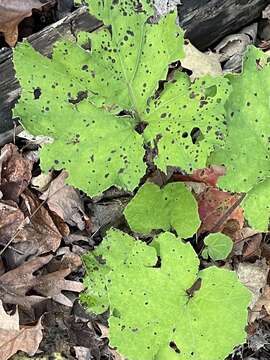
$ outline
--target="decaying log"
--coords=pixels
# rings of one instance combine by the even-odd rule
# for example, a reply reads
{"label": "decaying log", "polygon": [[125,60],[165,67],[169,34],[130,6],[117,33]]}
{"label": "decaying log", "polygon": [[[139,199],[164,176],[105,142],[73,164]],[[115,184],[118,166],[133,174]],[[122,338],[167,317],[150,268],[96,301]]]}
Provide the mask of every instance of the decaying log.
{"label": "decaying log", "polygon": [[260,16],[261,12],[270,2],[270,0],[181,0],[182,5],[178,9],[180,23],[183,28],[187,30],[186,34],[193,44],[202,50],[204,50],[211,45],[215,43],[226,35],[234,32],[250,24]]}
{"label": "decaying log", "polygon": [[[247,25],[258,18],[264,7],[270,3],[270,0],[182,0],[182,4],[178,8],[180,24],[186,31],[187,35],[195,45],[201,49],[205,49],[229,33],[232,33]],[[62,37],[75,38],[78,31],[92,31],[98,28],[101,24],[94,17],[90,16],[85,8],[79,8],[67,17],[31,36],[28,39],[37,50],[46,55],[50,54],[54,43]],[[0,133],[10,129],[13,125],[11,114],[11,110],[19,95],[19,85],[16,79],[12,64],[12,51],[9,49],[3,49],[0,53]]]}

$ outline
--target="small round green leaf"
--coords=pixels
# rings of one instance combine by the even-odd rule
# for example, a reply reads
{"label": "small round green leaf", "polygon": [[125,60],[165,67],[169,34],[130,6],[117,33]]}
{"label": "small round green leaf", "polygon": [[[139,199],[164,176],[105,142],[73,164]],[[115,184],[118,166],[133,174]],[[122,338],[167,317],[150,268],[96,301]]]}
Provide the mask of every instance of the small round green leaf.
{"label": "small round green leaf", "polygon": [[207,248],[206,248],[209,255],[214,261],[226,259],[232,250],[233,246],[233,242],[230,237],[227,236],[221,233],[216,233],[218,234],[211,234],[207,236],[204,240],[204,242]]}

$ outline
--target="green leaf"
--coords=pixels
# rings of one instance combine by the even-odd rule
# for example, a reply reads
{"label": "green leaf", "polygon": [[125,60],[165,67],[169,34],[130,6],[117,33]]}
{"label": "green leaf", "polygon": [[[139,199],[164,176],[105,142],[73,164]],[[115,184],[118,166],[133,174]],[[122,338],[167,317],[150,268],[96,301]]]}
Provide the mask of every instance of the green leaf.
{"label": "green leaf", "polygon": [[270,211],[270,201],[269,203],[270,195],[270,180],[269,178],[264,181],[256,185],[247,195],[244,201],[242,206],[244,209],[245,216],[248,220],[250,226],[255,229],[262,232],[268,231]]}
{"label": "green leaf", "polygon": [[[23,43],[15,54],[15,63],[20,75],[19,79],[24,91],[20,102],[16,108],[15,114],[22,116],[24,126],[34,135],[43,134],[53,138],[54,142],[44,147],[41,152],[41,167],[46,171],[52,167],[56,169],[65,168],[69,173],[68,183],[92,195],[96,195],[113,185],[131,190],[136,187],[140,179],[144,175],[146,167],[143,161],[143,140],[139,134],[133,130],[133,120],[128,117],[118,117],[94,106],[86,99],[80,102],[75,106],[67,102],[64,98],[62,85],[69,82],[65,79],[62,83],[60,75],[57,75],[57,71],[62,71],[63,77],[65,71],[57,59],[51,60],[38,54],[29,44]],[[34,84],[39,84],[40,97],[34,100],[35,89]],[[28,71],[25,65],[25,58],[33,60],[32,70],[30,64]],[[71,76],[70,82],[76,87],[76,83]],[[39,66],[39,70],[35,70],[35,66]]]}
{"label": "green leaf", "polygon": [[[132,191],[145,173],[143,137],[134,130],[140,114],[145,110],[148,98],[154,93],[159,81],[166,78],[169,64],[183,57],[183,32],[176,24],[176,14],[170,14],[157,24],[150,24],[147,19],[154,12],[148,2],[142,2],[142,8],[138,9],[136,4],[131,1],[90,2],[94,13],[110,27],[104,27],[90,35],[92,48],[90,53],[74,42],[62,41],[56,45],[51,59],[42,56],[25,42],[16,48],[14,54],[14,64],[22,89],[21,99],[15,110],[14,115],[21,117],[23,124],[27,130],[35,135],[48,135],[54,140],[53,144],[44,147],[41,154],[41,165],[44,170],[65,168],[70,174],[68,183],[94,196],[114,185]],[[123,108],[131,112],[132,117],[124,116],[118,117],[105,111],[115,113]],[[152,62],[157,56],[160,61]]]}
{"label": "green leaf", "polygon": [[227,170],[226,176],[220,178],[219,183],[220,187],[230,191],[241,192],[248,192],[255,185],[263,180],[270,175],[270,171],[269,152],[270,148],[269,143],[270,132],[269,113],[270,79],[270,68],[269,64],[263,66],[263,61],[267,56],[261,51],[252,46],[247,53],[242,74],[238,75],[230,75],[230,81],[233,89],[227,103],[228,123],[228,135],[225,148],[215,152],[210,159],[211,163],[224,164]]}
{"label": "green leaf", "polygon": [[[183,46],[183,32],[176,24],[176,12],[161,18],[158,24],[148,22],[149,17],[155,14],[149,1],[144,0],[140,1],[140,5],[136,2],[119,0],[97,1],[87,0],[89,11],[109,27],[105,27],[98,31],[91,34],[91,56],[87,62],[93,76],[90,87],[91,91],[105,98],[107,104],[116,104],[127,110],[135,111],[137,117],[145,110],[148,98],[154,94],[160,80],[166,80],[168,65],[184,57]],[[158,58],[157,62],[152,60]]]}
{"label": "green leaf", "polygon": [[182,236],[183,238],[187,238],[193,235],[199,227],[200,222],[197,203],[191,192],[188,190],[184,184],[177,182],[168,184],[162,189],[152,183],[147,183],[142,186],[134,198],[130,202],[125,209],[124,214],[132,230],[140,233],[147,234],[156,229],[169,230],[172,228],[176,229],[177,234]]}
{"label": "green leaf", "polygon": [[233,247],[233,243],[230,237],[220,233],[216,233],[218,234],[211,234],[207,236],[204,240],[204,243],[206,247],[208,255],[209,255],[211,259],[215,261],[219,260],[223,260],[226,259],[231,252]]}
{"label": "green leaf", "polygon": [[[150,142],[153,148],[158,141],[158,156],[155,160],[157,165],[165,171],[168,165],[179,166],[188,171],[196,167],[203,167],[207,157],[217,144],[222,144],[226,135],[224,116],[224,104],[230,89],[226,79],[206,77],[191,84],[188,76],[177,71],[158,97],[155,93],[161,81],[166,80],[169,64],[183,58],[183,32],[176,24],[176,13],[170,14],[160,19],[158,23],[148,20],[154,13],[150,1],[143,0],[138,3],[131,0],[88,1],[90,11],[104,22],[105,26],[90,34],[82,33],[77,36],[78,42],[62,41],[57,44],[50,59],[39,54],[26,42],[17,46],[14,52],[14,64],[22,89],[21,99],[13,114],[20,117],[25,128],[35,135],[48,135],[54,140],[53,144],[44,147],[41,154],[41,163],[43,170],[64,168],[70,173],[69,184],[75,186],[93,196],[114,185],[132,191],[145,173],[146,166],[143,161],[145,145]],[[147,123],[146,131],[140,135],[135,129],[138,124]],[[92,51],[85,50],[82,45],[89,41]]]}
{"label": "green leaf", "polygon": [[[164,233],[155,238],[152,244],[148,245],[116,230],[111,230],[96,252],[86,255],[86,263],[90,261],[89,276],[85,283],[88,287],[92,280],[95,286],[89,287],[82,300],[87,304],[90,310],[96,310],[92,306],[92,293],[98,283],[100,289],[107,293],[110,312],[109,324],[110,328],[110,344],[130,360],[172,360],[176,359],[191,360],[223,360],[233,349],[237,345],[244,342],[246,337],[245,328],[247,320],[247,307],[251,299],[250,293],[238,280],[236,274],[228,270],[212,267],[198,272],[199,260],[190,244],[185,244],[171,233]],[[201,288],[189,296],[187,292],[197,280],[201,278]],[[171,347],[172,342],[177,346],[180,354]],[[96,269],[93,273],[93,261],[96,261]],[[102,257],[101,261],[95,260],[97,256]],[[157,266],[159,256],[161,267]]]}
{"label": "green leaf", "polygon": [[[84,284],[87,290],[85,293],[81,294],[81,302],[87,302],[89,308],[96,313],[101,313],[107,310],[109,306],[109,302],[106,289],[107,282],[106,280],[106,276],[111,270],[111,269],[116,267],[118,263],[122,263],[128,258],[130,253],[134,246],[133,238],[126,236],[126,234],[116,230],[110,230],[106,237],[95,251],[83,257],[83,261],[85,266],[87,275],[84,279]],[[106,259],[106,263],[102,261],[102,257]]]}
{"label": "green leaf", "polygon": [[[267,55],[260,50],[254,47],[250,47],[247,53],[242,74],[238,75],[230,75],[229,77],[233,90],[226,105],[228,116],[228,135],[225,147],[215,152],[210,158],[209,162],[212,164],[225,164],[228,173],[218,181],[219,186],[227,190],[237,192],[251,192],[244,204],[245,212],[246,216],[250,223],[260,230],[265,231],[268,226],[269,210],[266,203],[265,197],[266,185],[256,185],[267,179],[270,175],[270,133],[269,110],[270,84],[270,66],[267,62]],[[261,212],[255,210],[259,202]]]}
{"label": "green leaf", "polygon": [[206,166],[207,158],[217,145],[223,145],[226,135],[226,131],[225,110],[224,105],[230,92],[230,86],[228,82],[225,78],[219,77],[212,78],[207,76],[197,80],[192,84],[189,78],[186,74],[177,71],[174,75],[173,80],[167,83],[164,90],[158,99],[152,100],[143,117],[144,121],[149,123],[144,134],[147,141],[150,141],[153,147],[157,144],[158,154],[155,162],[159,168],[165,172],[167,171],[167,166],[178,166],[185,171],[190,172],[197,168],[203,168]]}

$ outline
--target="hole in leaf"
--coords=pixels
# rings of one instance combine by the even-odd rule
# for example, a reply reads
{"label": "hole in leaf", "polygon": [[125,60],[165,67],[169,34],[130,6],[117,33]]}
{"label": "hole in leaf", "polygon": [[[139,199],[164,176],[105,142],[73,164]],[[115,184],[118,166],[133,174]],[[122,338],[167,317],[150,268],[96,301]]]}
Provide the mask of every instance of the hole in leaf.
{"label": "hole in leaf", "polygon": [[180,350],[174,341],[171,341],[169,344],[170,348],[174,350],[176,352],[174,353],[180,354]]}
{"label": "hole in leaf", "polygon": [[79,91],[77,94],[77,98],[73,99],[69,99],[69,102],[73,104],[76,104],[80,102],[88,97],[88,95],[87,91]]}
{"label": "hole in leaf", "polygon": [[204,138],[202,133],[200,129],[197,127],[195,127],[191,130],[190,135],[192,139],[193,144],[195,144],[200,141]]}
{"label": "hole in leaf", "polygon": [[34,98],[35,100],[40,98],[40,97],[42,93],[40,88],[39,87],[35,89],[34,90]]}
{"label": "hole in leaf", "polygon": [[148,123],[146,122],[140,122],[136,125],[135,130],[136,132],[140,134],[142,134],[147,126],[148,126]]}
{"label": "hole in leaf", "polygon": [[159,255],[157,258],[157,261],[155,265],[151,267],[156,268],[161,268],[161,258]]}

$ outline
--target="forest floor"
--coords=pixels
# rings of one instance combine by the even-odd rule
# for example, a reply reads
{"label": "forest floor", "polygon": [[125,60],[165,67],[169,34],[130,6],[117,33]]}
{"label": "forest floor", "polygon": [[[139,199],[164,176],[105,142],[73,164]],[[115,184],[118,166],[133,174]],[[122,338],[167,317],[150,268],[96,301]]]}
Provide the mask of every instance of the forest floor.
{"label": "forest floor", "polygon": [[[81,257],[100,243],[106,232],[111,227],[122,229],[127,226],[122,212],[134,194],[113,188],[108,190],[98,197],[92,198],[65,184],[66,171],[53,171],[46,175],[42,174],[39,163],[39,149],[45,138],[32,138],[21,129],[17,132],[18,123],[14,120],[14,127],[11,131],[0,134],[1,145],[0,166],[0,299],[4,304],[0,308],[0,343],[3,349],[3,359],[26,359],[30,358],[22,352],[14,353],[14,349],[29,351],[36,359],[125,360],[122,356],[109,346],[108,333],[108,313],[98,316],[89,314],[79,302],[79,293],[83,290],[82,281],[84,274]],[[255,303],[251,322],[248,327],[248,341],[234,351],[228,360],[270,360],[270,295],[269,286],[270,240],[268,233],[260,233],[249,228],[243,220],[239,206],[228,215],[228,207],[222,209],[222,202],[229,202],[231,207],[236,199],[233,194],[219,197],[213,193],[211,199],[206,196],[200,199],[201,218],[206,233],[221,219],[218,229],[229,235],[234,241],[234,247],[227,264],[240,267],[243,263],[241,276],[251,289],[254,289]],[[252,44],[266,51],[270,51],[270,10],[253,23],[235,33],[230,34],[208,50],[218,55],[206,65],[221,69],[225,72],[241,72],[243,55],[248,45]],[[22,13],[19,28],[18,41],[40,31],[70,14],[75,9],[72,0],[55,0],[33,11],[32,15],[27,17]],[[0,38],[0,46],[2,50],[14,45],[14,33],[7,35],[11,30],[3,17],[11,16],[8,11],[2,15],[0,1],[0,29],[6,34]],[[10,331],[10,336],[3,340],[1,324],[6,320],[17,322],[11,314],[17,314],[15,303],[18,307],[19,322],[14,343],[14,329]],[[169,180],[162,173],[155,169],[151,175],[155,182],[162,185]],[[208,174],[198,174],[199,182],[206,182],[218,176],[212,168]],[[203,212],[211,207],[211,217],[203,218]],[[199,72],[200,62],[192,66],[192,71]],[[200,251],[200,245],[193,245],[196,249]],[[13,350],[6,344],[12,342]],[[20,1],[27,5],[29,1]]]}

